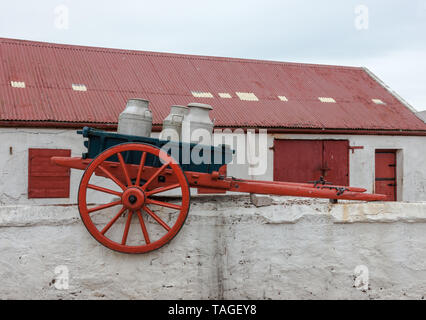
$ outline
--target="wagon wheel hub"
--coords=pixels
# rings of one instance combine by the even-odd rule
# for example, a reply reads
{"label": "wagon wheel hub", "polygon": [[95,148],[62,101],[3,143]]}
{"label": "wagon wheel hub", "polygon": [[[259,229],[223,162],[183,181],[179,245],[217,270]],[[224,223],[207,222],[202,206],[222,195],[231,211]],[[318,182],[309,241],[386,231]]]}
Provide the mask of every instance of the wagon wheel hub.
{"label": "wagon wheel hub", "polygon": [[129,195],[128,201],[132,204],[134,204],[137,200],[136,196],[132,195],[130,197]]}
{"label": "wagon wheel hub", "polygon": [[125,207],[131,210],[138,210],[142,208],[145,203],[146,197],[143,191],[143,190],[140,189],[136,187],[131,187],[126,190],[123,193],[121,199],[122,197],[122,202]]}

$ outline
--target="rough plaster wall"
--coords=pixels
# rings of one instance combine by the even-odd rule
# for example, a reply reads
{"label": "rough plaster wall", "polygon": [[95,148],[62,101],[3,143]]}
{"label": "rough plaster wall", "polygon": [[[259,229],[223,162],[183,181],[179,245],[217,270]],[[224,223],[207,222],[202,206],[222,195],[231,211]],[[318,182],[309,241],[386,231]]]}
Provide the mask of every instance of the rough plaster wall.
{"label": "rough plaster wall", "polygon": [[[71,170],[70,191],[70,198],[62,199],[27,199],[28,181],[28,148],[37,148],[68,149],[72,150],[71,156],[80,156],[84,150],[82,136],[76,134],[76,130],[35,129],[15,128],[0,128],[0,137],[1,141],[0,148],[0,204],[23,204],[27,203],[40,204],[75,203],[77,198],[76,193],[81,177],[82,172],[77,170]],[[10,154],[10,146],[12,149],[12,154]]]}
{"label": "rough plaster wall", "polygon": [[[192,201],[190,215],[180,233],[167,245],[154,252],[140,255],[131,255],[114,252],[98,244],[88,233],[80,220],[75,206],[0,206],[0,299],[87,299],[113,298],[118,299],[352,299],[423,299],[426,292],[426,203],[340,203],[334,206],[323,200],[289,199],[274,196],[274,205],[258,208],[252,205],[248,197],[216,197],[197,198]],[[70,276],[68,291],[55,289],[55,266],[66,265]],[[369,288],[363,291],[355,287],[355,268],[360,265],[369,268]]]}
{"label": "rough plaster wall", "polygon": [[[47,148],[72,149],[72,156],[80,156],[84,150],[82,136],[76,134],[76,130],[8,128],[0,128],[0,169],[0,204],[71,204],[76,203],[78,186],[83,172],[79,170],[71,170],[70,197],[65,199],[27,199],[28,177],[28,148]],[[272,148],[274,139],[350,139],[350,146],[364,146],[364,149],[350,152],[350,182],[351,186],[366,187],[370,193],[374,191],[374,155],[375,149],[401,149],[398,155],[399,167],[404,176],[398,180],[400,200],[412,202],[419,201],[426,201],[426,165],[424,151],[426,147],[426,137],[377,136],[313,135],[278,134],[268,136],[268,146]],[[228,164],[228,174],[236,177],[263,180],[273,180],[273,150],[268,150],[268,155],[260,160],[268,163],[267,170],[264,175],[256,176],[248,176],[248,165]],[[9,147],[12,147],[12,155],[9,154]],[[158,133],[153,133],[153,136],[158,136]],[[193,190],[192,195],[197,191]]]}

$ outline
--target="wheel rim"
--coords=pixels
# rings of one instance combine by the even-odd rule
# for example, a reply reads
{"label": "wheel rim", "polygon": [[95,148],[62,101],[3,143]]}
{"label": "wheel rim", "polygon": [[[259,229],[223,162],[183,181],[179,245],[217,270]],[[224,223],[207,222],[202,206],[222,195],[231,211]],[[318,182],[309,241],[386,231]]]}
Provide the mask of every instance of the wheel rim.
{"label": "wheel rim", "polygon": [[[190,192],[186,178],[179,164],[165,152],[153,146],[137,143],[125,143],[109,148],[97,156],[86,169],[81,179],[78,196],[79,212],[84,224],[92,236],[99,242],[105,246],[116,251],[128,253],[143,253],[157,249],[169,242],[180,230],[186,219],[189,208]],[[181,205],[154,199],[164,192],[180,188],[181,195]],[[88,204],[88,191],[117,197],[113,200],[109,199],[102,204]],[[145,164],[148,157],[155,157],[162,161],[161,167],[151,169],[153,173],[147,180],[141,179],[148,168]],[[125,162],[123,154],[130,151],[139,152],[141,155],[137,165],[130,165]],[[132,220],[137,220],[139,225],[139,238],[134,244],[129,243],[129,230],[133,227]],[[90,182],[98,172],[101,172],[105,179],[116,186],[115,190],[99,182],[95,184]],[[165,185],[155,186],[156,180],[166,171],[171,182]],[[115,172],[107,168],[108,160],[112,157],[116,157],[118,161]],[[116,235],[122,227],[122,239],[114,239],[110,234],[114,227]],[[107,223],[98,223],[92,219],[94,215],[105,217]],[[161,215],[165,209],[170,211],[167,222]],[[155,228],[156,232],[150,232],[149,227]],[[132,237],[133,243],[136,237]],[[159,230],[164,230],[162,234]]]}

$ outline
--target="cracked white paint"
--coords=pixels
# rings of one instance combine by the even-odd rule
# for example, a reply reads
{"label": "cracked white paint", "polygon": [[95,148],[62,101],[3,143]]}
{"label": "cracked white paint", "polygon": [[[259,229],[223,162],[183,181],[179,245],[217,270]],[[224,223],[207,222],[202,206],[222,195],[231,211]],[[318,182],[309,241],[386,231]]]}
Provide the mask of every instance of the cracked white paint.
{"label": "cracked white paint", "polygon": [[[423,299],[426,291],[426,247],[418,244],[426,242],[426,203],[340,203],[333,206],[325,200],[289,199],[285,197],[273,197],[273,205],[258,208],[251,204],[249,196],[235,197],[214,196],[193,198],[188,218],[180,233],[167,245],[150,253],[138,255],[121,254],[105,248],[92,238],[80,220],[76,206],[0,206],[0,273],[2,281],[0,288],[0,299],[123,299]],[[59,267],[67,270],[67,289],[58,290],[54,283]],[[368,271],[368,279],[365,273],[360,277],[359,266]],[[130,229],[139,227],[137,220]]]}

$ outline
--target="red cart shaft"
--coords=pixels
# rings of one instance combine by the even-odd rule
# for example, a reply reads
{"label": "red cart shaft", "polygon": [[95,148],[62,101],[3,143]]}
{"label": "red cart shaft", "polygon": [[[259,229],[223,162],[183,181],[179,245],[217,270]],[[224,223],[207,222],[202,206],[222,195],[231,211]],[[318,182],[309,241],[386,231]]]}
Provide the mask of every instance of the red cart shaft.
{"label": "red cart shaft", "polygon": [[[351,200],[374,201],[378,201],[387,199],[385,195],[365,193],[366,189],[362,188],[338,186],[332,185],[318,185],[306,183],[297,183],[238,179],[231,177],[220,176],[218,172],[211,173],[213,174],[185,171],[189,186],[196,188],[201,187],[228,191],[233,192],[239,192],[288,196]],[[92,160],[73,157],[52,157],[52,161],[58,165],[77,169],[84,170]],[[126,178],[123,174],[119,163],[105,161],[103,165],[121,181],[125,184]],[[167,168],[164,173],[167,178],[165,182],[154,181],[152,188],[161,187],[165,187],[176,182]],[[143,179],[148,180],[159,168],[145,166],[142,175]],[[138,171],[138,165],[130,164],[126,164],[128,174],[132,176],[136,176]],[[106,176],[98,170],[96,174],[102,176]]]}
{"label": "red cart shaft", "polygon": [[[157,249],[169,242],[179,232],[187,217],[190,205],[190,187],[224,191],[304,197],[370,201],[385,200],[387,196],[383,195],[365,193],[366,189],[360,188],[329,185],[323,179],[310,183],[302,183],[252,180],[239,179],[222,175],[218,171],[208,172],[183,171],[181,165],[173,158],[159,148],[152,145],[140,143],[123,143],[104,150],[93,159],[84,159],[76,157],[52,157],[51,162],[61,166],[84,170],[78,190],[78,205],[81,218],[87,229],[95,239],[108,248],[125,253],[143,253]],[[162,192],[176,191],[180,196],[175,200],[161,197]],[[100,197],[102,203],[98,203],[99,199],[92,203],[91,198],[92,193],[102,193],[109,196]],[[139,159],[126,162],[130,151],[141,155]],[[140,230],[135,239],[130,230],[139,224]],[[98,216],[106,217],[104,223],[96,223]],[[94,176],[101,176],[110,180],[90,179]],[[111,182],[117,185],[111,190]],[[132,218],[138,222],[132,224]],[[171,211],[170,214],[163,211]]]}

